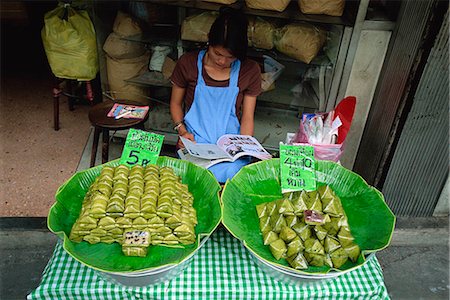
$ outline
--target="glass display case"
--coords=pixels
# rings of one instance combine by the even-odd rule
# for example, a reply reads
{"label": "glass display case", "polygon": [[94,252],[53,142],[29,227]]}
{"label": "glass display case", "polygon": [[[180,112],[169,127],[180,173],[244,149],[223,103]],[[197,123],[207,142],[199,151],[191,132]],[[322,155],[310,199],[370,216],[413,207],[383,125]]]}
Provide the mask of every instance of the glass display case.
{"label": "glass display case", "polygon": [[[349,52],[350,43],[360,5],[360,1],[347,1],[343,15],[339,17],[323,15],[309,15],[301,13],[297,1],[291,1],[286,9],[281,12],[248,8],[244,0],[240,0],[232,5],[241,7],[248,16],[256,16],[270,22],[279,28],[288,24],[311,24],[327,32],[326,42],[315,58],[309,63],[304,63],[278,51],[274,48],[269,50],[249,47],[249,57],[257,61],[263,67],[264,56],[269,56],[285,67],[275,82],[275,88],[264,92],[258,97],[255,115],[255,137],[269,150],[278,149],[280,141],[285,141],[287,133],[296,131],[303,113],[330,110],[336,103],[346,60]],[[181,40],[181,25],[186,17],[209,11],[218,11],[222,4],[196,0],[146,0],[144,1],[124,1],[114,7],[105,9],[101,2],[95,5],[96,20],[100,23],[97,29],[99,37],[99,47],[113,26],[108,28],[108,24],[112,24],[117,10],[123,10],[140,19],[142,34],[123,38],[129,41],[144,44],[147,49],[157,46],[169,46],[171,50],[168,56],[175,60],[183,53],[201,47],[205,47],[205,43]],[[166,135],[165,143],[176,144],[177,137],[169,114],[170,82],[161,73],[148,70],[137,76],[125,80],[129,83],[147,88],[151,106],[150,116],[146,126],[148,130]],[[106,76],[102,76],[104,91],[108,90]]]}

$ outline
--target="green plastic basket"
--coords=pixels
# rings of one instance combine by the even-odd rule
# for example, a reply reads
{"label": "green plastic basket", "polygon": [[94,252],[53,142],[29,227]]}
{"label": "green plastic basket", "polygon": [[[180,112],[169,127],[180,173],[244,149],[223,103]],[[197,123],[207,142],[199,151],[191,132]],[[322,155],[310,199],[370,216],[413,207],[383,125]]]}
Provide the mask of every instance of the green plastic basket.
{"label": "green plastic basket", "polygon": [[[212,173],[189,162],[167,157],[159,157],[156,165],[172,167],[177,175],[181,176],[183,183],[187,184],[194,197],[194,207],[197,212],[198,223],[195,229],[198,241],[191,245],[174,247],[160,246],[149,246],[147,257],[128,257],[122,254],[121,246],[117,243],[108,244],[100,243],[92,245],[86,242],[75,243],[68,239],[72,227],[79,215],[84,197],[90,185],[100,173],[102,166],[98,166],[75,174],[59,188],[56,194],[56,201],[49,211],[48,220],[48,228],[62,239],[64,249],[73,257],[80,262],[94,269],[105,272],[124,273],[142,272],[180,264],[198,250],[201,240],[208,237],[220,223],[222,214],[222,209],[219,196],[220,186],[214,177]],[[104,165],[115,166],[119,164],[119,160],[115,160]]]}
{"label": "green plastic basket", "polygon": [[348,261],[338,270],[327,266],[319,267],[312,266],[302,271],[291,268],[285,259],[276,260],[271,253],[268,246],[264,245],[255,206],[262,203],[280,199],[282,195],[280,183],[279,159],[272,159],[245,166],[225,186],[221,197],[223,204],[223,225],[250,250],[256,257],[271,265],[299,274],[319,276],[331,272],[345,272],[360,266],[365,262],[366,255],[382,249],[388,246],[392,237],[395,223],[395,216],[386,204],[383,195],[376,189],[368,185],[362,177],[336,163],[328,161],[317,161],[317,175],[318,185],[328,184],[340,198],[347,217],[350,228],[356,244],[361,248],[361,255],[355,263]]}

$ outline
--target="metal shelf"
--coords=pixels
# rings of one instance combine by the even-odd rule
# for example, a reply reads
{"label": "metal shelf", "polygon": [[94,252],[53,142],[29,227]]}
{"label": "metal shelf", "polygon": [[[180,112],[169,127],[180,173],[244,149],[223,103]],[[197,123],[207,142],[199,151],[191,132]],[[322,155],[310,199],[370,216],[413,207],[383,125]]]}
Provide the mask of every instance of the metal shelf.
{"label": "metal shelf", "polygon": [[162,73],[154,71],[150,72],[151,71],[147,71],[142,74],[129,79],[125,80],[126,82],[135,84],[148,87],[150,86],[163,87],[170,87],[172,86],[169,80],[165,79],[162,74]]}

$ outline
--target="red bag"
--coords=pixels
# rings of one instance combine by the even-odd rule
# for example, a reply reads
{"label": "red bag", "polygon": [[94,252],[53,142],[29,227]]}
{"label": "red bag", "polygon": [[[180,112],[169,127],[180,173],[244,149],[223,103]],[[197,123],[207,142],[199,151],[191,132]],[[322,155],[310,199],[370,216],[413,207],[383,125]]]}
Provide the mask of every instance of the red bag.
{"label": "red bag", "polygon": [[308,137],[305,132],[303,121],[301,121],[297,132],[290,143],[296,145],[310,145],[314,147],[315,153],[315,158],[318,160],[328,160],[336,162],[339,161],[344,149],[343,145],[351,125],[356,105],[356,99],[354,96],[350,96],[343,99],[336,107],[334,111],[334,121],[338,116],[341,121],[341,125],[338,129],[338,135],[336,144],[312,144],[308,142]]}

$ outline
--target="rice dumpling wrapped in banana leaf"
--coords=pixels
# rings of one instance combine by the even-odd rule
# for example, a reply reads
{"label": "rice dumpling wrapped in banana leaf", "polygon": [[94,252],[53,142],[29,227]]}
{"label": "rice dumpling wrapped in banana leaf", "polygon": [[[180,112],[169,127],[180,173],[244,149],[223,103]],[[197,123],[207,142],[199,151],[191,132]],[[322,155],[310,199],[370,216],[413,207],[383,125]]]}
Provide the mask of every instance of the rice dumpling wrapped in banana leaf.
{"label": "rice dumpling wrapped in banana leaf", "polygon": [[278,234],[272,231],[268,231],[267,233],[263,234],[263,241],[264,245],[268,245],[279,238]]}
{"label": "rice dumpling wrapped in banana leaf", "polygon": [[194,207],[194,196],[189,192],[188,185],[181,183],[181,178],[177,176],[172,168],[168,167],[161,168],[156,165],[148,165],[144,167],[137,165],[130,167],[123,165],[114,167],[104,166],[89,188],[84,198],[79,217],[73,225],[69,238],[76,242],[86,241],[93,244],[100,242],[108,243],[119,242],[124,247],[124,252],[133,255],[142,256],[146,254],[146,249],[142,249],[134,244],[128,246],[124,228],[129,232],[135,230],[154,233],[154,241],[149,239],[146,247],[151,244],[164,244],[168,245],[181,244],[190,244],[196,242],[195,228],[197,221],[197,216]]}
{"label": "rice dumpling wrapped in banana leaf", "polygon": [[324,248],[327,253],[331,253],[342,246],[340,244],[339,242],[335,237],[328,235],[327,235],[324,242]]}
{"label": "rice dumpling wrapped in banana leaf", "polygon": [[297,236],[296,232],[289,227],[288,226],[284,226],[281,230],[279,234],[279,237],[287,243],[291,242],[293,239],[297,237]]}
{"label": "rice dumpling wrapped in banana leaf", "polygon": [[335,268],[339,268],[348,260],[348,256],[344,249],[342,248],[338,248],[338,249],[331,253],[330,256],[333,263],[333,265]]}
{"label": "rice dumpling wrapped in banana leaf", "polygon": [[273,230],[270,224],[270,218],[268,217],[263,217],[259,219],[260,223],[260,229],[263,234],[263,235],[268,232]]}
{"label": "rice dumpling wrapped in banana leaf", "polygon": [[275,258],[275,259],[280,260],[278,259],[284,258],[287,251],[287,248],[285,243],[282,239],[278,239],[274,241],[269,245],[271,253],[272,253]]}
{"label": "rice dumpling wrapped in banana leaf", "polygon": [[302,253],[298,253],[298,254],[287,258],[288,263],[295,269],[300,270],[309,268],[308,267],[308,263],[306,259]]}
{"label": "rice dumpling wrapped in banana leaf", "polygon": [[343,247],[347,254],[350,259],[354,262],[356,262],[360,254],[360,249],[358,245],[354,243],[347,245]]}
{"label": "rice dumpling wrapped in banana leaf", "polygon": [[287,251],[286,256],[288,257],[290,257],[304,251],[304,246],[302,241],[297,235],[291,242],[287,244]]}
{"label": "rice dumpling wrapped in banana leaf", "polygon": [[256,206],[256,207],[258,218],[268,217],[270,215],[267,213],[266,204],[267,203],[263,203]]}
{"label": "rice dumpling wrapped in banana leaf", "polygon": [[332,268],[339,268],[349,260],[356,262],[362,252],[351,234],[346,216],[339,198],[328,185],[318,187],[317,191],[301,191],[285,193],[281,199],[257,205],[256,210],[259,220],[264,245],[269,245],[270,250],[276,259],[285,258],[291,267],[295,269],[306,269],[309,265],[318,267],[325,266]]}
{"label": "rice dumpling wrapped in banana leaf", "polygon": [[305,252],[310,253],[322,254],[323,256],[325,253],[325,252],[324,248],[318,239],[314,238],[309,238],[304,242],[305,248]]}

